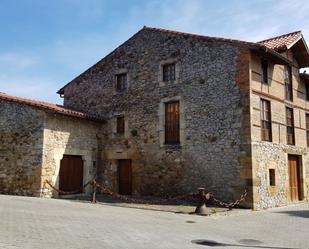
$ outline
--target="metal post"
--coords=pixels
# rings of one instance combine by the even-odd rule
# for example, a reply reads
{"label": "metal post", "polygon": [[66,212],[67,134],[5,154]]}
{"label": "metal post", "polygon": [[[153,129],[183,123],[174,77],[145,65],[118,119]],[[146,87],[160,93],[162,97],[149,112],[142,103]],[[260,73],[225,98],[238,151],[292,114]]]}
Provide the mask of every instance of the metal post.
{"label": "metal post", "polygon": [[206,206],[206,200],[207,198],[205,194],[205,189],[203,188],[198,188],[198,204],[195,210],[195,214],[202,215],[210,215],[210,211],[209,210]]}
{"label": "metal post", "polygon": [[97,189],[96,180],[93,180],[93,184],[92,182],[93,186],[93,192],[92,199],[92,203],[96,203],[96,193]]}

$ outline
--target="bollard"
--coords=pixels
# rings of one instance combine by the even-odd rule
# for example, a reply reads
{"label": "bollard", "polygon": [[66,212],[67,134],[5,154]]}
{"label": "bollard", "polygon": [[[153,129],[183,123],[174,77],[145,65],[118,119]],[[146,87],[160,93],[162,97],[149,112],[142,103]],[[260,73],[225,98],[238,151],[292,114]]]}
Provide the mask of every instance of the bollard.
{"label": "bollard", "polygon": [[93,180],[93,192],[92,199],[92,203],[96,203],[96,193],[97,187],[96,182],[97,181]]}
{"label": "bollard", "polygon": [[209,199],[209,194],[205,195],[205,189],[203,188],[198,188],[198,204],[196,208],[194,213],[200,215],[210,215],[210,212],[206,205],[206,200]]}

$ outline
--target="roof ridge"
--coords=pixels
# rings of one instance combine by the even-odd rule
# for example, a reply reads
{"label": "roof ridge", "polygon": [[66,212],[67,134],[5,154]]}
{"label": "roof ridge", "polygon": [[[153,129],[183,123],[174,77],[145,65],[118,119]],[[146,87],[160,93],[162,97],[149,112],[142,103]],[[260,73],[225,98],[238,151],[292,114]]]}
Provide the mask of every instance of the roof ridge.
{"label": "roof ridge", "polygon": [[296,31],[295,31],[284,34],[277,36],[273,36],[275,37],[268,38],[264,40],[258,41],[255,43],[261,43],[269,41],[280,38],[283,38],[288,36],[298,34],[296,33],[302,34],[302,31],[300,30]]}
{"label": "roof ridge", "polygon": [[185,32],[173,30],[160,28],[144,26],[143,29],[154,31],[162,32],[167,33],[178,35],[184,35],[191,36],[197,38],[213,39],[214,40],[230,42],[234,42],[251,45],[260,45],[259,43],[253,42],[236,39],[220,37],[203,35],[194,33]]}
{"label": "roof ridge", "polygon": [[97,120],[102,120],[102,119],[93,115],[89,114],[85,112],[75,110],[64,106],[59,104],[35,100],[29,98],[19,97],[1,92],[0,93],[0,99],[13,102],[20,103],[44,109],[49,110],[66,115],[84,118],[87,118]]}

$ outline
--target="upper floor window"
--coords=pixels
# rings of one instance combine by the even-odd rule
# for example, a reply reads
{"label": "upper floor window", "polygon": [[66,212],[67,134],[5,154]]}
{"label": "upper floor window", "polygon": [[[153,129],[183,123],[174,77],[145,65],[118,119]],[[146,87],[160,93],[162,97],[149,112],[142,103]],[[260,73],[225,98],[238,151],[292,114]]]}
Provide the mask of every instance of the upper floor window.
{"label": "upper floor window", "polygon": [[306,100],[309,101],[309,82],[307,82],[305,83],[306,93]]}
{"label": "upper floor window", "polygon": [[117,118],[117,127],[116,132],[119,134],[124,134],[125,132],[125,121],[124,116],[120,116],[118,117]]}
{"label": "upper floor window", "polygon": [[307,140],[307,147],[309,147],[309,115],[307,112],[306,117],[306,126]]}
{"label": "upper floor window", "polygon": [[179,120],[180,118],[179,101],[175,101],[171,102],[165,103],[165,144],[179,144],[180,142],[180,124]]}
{"label": "upper floor window", "polygon": [[261,70],[262,72],[261,77],[262,83],[267,84],[268,84],[268,63],[267,61],[263,59],[261,62]]}
{"label": "upper floor window", "polygon": [[261,106],[261,140],[264,141],[272,141],[272,133],[271,114],[271,108],[270,101],[262,99],[261,100],[260,104]]}
{"label": "upper floor window", "polygon": [[163,65],[163,81],[171,81],[176,79],[176,67],[175,63],[169,63],[171,64],[167,64]]}
{"label": "upper floor window", "polygon": [[285,99],[291,101],[293,101],[293,94],[292,77],[292,70],[291,66],[285,66],[284,69],[284,74],[285,90]]}
{"label": "upper floor window", "polygon": [[117,74],[116,77],[116,89],[118,92],[125,91],[127,88],[127,74],[125,73],[121,73],[123,74]]}
{"label": "upper floor window", "polygon": [[295,145],[295,141],[294,126],[294,116],[293,109],[288,107],[286,107],[286,117],[287,135],[287,144],[291,145]]}

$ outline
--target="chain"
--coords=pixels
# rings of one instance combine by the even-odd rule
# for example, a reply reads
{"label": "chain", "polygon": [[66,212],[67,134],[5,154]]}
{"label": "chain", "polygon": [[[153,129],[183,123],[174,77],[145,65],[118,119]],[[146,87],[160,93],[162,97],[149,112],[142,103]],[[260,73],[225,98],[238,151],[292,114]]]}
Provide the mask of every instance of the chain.
{"label": "chain", "polygon": [[237,204],[238,206],[240,202],[244,201],[245,198],[247,194],[247,190],[246,189],[242,195],[241,195],[239,199],[234,202],[230,203],[227,203],[217,199],[211,194],[211,200],[213,200],[217,205],[225,207],[230,209],[236,206]]}
{"label": "chain", "polygon": [[[96,180],[91,180],[89,181],[84,185],[78,189],[73,191],[63,191],[54,187],[47,179],[46,182],[52,189],[61,194],[67,194],[65,195],[75,194],[80,192],[89,185],[91,185],[94,187],[98,187],[101,193],[109,195],[115,197],[124,201],[139,204],[149,204],[156,205],[165,204],[174,200],[195,200],[200,197],[199,196],[198,194],[194,193],[190,193],[188,194],[171,197],[165,199],[153,200],[146,200],[138,199],[116,193],[101,184],[97,183]],[[208,200],[211,200],[215,202],[218,206],[222,206],[231,209],[237,205],[244,200],[247,195],[247,191],[246,189],[242,195],[241,195],[239,199],[234,202],[230,203],[225,202],[215,198],[214,195],[209,193],[205,194],[205,198]]]}
{"label": "chain", "polygon": [[166,203],[171,201],[176,200],[193,199],[196,194],[194,193],[172,197],[166,199],[154,200],[146,200],[138,199],[122,195],[119,194],[112,191],[106,187],[100,184],[96,183],[96,185],[101,191],[101,193],[110,195],[111,196],[115,197],[128,202],[139,204],[151,204],[155,205],[166,204]]}
{"label": "chain", "polygon": [[45,181],[52,189],[60,194],[70,195],[79,193],[90,184],[94,183],[93,182],[93,180],[89,181],[81,187],[79,189],[71,191],[65,191],[58,189],[51,184],[48,180]]}

